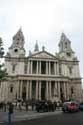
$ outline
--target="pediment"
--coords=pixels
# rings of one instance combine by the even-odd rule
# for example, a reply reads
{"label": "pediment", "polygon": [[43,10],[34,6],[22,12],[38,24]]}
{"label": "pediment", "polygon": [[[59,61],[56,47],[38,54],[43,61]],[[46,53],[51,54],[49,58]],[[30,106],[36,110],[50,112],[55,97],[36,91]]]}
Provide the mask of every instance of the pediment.
{"label": "pediment", "polygon": [[49,59],[55,59],[57,58],[53,55],[45,51],[41,51],[41,52],[36,53],[31,56],[34,58],[43,58],[46,59],[44,58]]}

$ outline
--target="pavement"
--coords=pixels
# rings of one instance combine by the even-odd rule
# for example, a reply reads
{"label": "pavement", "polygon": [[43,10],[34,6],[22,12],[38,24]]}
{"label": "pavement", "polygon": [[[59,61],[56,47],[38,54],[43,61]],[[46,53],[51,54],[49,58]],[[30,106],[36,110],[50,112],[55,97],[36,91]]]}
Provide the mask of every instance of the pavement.
{"label": "pavement", "polygon": [[[21,121],[26,120],[35,119],[47,116],[52,115],[59,114],[63,111],[60,110],[56,110],[55,112],[45,112],[39,113],[35,111],[26,111],[22,110],[24,111],[14,110],[14,113],[12,115],[12,121]],[[0,124],[3,123],[7,123],[8,119],[8,111],[5,112],[1,111],[0,112]]]}

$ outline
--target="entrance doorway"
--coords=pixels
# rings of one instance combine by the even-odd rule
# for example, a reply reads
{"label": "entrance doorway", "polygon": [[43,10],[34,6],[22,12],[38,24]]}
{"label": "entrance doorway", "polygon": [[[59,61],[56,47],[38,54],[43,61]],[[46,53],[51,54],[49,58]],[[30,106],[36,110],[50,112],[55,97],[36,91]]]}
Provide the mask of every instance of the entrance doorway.
{"label": "entrance doorway", "polygon": [[45,100],[45,94],[46,86],[46,82],[44,81],[42,81],[41,88],[41,100]]}
{"label": "entrance doorway", "polygon": [[23,101],[26,101],[26,92],[24,92],[23,91],[22,96]]}
{"label": "entrance doorway", "polygon": [[24,101],[26,101],[26,84],[23,84],[22,95],[23,102]]}

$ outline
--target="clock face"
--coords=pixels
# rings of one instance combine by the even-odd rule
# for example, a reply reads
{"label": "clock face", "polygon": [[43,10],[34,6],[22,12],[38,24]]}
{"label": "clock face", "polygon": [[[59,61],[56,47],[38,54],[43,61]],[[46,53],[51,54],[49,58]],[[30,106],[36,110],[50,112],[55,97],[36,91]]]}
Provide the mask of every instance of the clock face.
{"label": "clock face", "polygon": [[18,51],[17,47],[16,49],[15,47],[14,52],[17,53]]}

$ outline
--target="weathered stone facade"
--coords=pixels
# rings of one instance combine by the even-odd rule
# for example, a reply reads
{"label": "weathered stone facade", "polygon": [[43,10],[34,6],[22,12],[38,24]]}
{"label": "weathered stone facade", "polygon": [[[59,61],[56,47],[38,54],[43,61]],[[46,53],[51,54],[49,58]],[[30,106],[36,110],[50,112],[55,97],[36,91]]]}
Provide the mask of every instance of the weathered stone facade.
{"label": "weathered stone facade", "polygon": [[55,100],[74,99],[82,99],[82,86],[79,68],[79,62],[77,58],[71,48],[71,43],[65,35],[66,34],[62,33],[61,38],[59,44],[59,52],[55,55],[48,53],[50,52],[45,51],[45,47],[42,47],[42,51],[39,51],[39,48],[37,42],[36,43],[35,48],[33,54],[31,51],[27,57],[25,56],[24,41],[24,37],[22,32],[21,29],[20,29],[13,38],[13,41],[11,46],[9,49],[9,51],[5,57],[5,67],[7,70],[8,75],[7,80],[0,83],[0,100],[10,100],[14,101],[15,99],[32,100],[30,99],[42,100],[46,99],[47,100]]}

